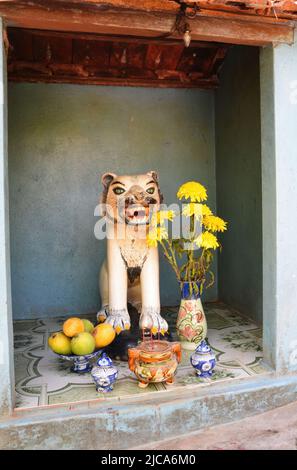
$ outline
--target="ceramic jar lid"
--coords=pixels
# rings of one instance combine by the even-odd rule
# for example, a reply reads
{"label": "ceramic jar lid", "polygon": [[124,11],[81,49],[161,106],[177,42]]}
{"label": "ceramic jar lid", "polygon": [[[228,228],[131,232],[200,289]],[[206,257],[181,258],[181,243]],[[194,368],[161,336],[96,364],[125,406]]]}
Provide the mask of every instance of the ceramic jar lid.
{"label": "ceramic jar lid", "polygon": [[203,354],[207,354],[211,352],[212,351],[210,347],[206,341],[204,340],[202,340],[197,347],[195,351],[197,353]]}
{"label": "ceramic jar lid", "polygon": [[114,365],[112,361],[106,353],[104,352],[101,356],[97,361],[97,365],[100,366],[105,367]]}

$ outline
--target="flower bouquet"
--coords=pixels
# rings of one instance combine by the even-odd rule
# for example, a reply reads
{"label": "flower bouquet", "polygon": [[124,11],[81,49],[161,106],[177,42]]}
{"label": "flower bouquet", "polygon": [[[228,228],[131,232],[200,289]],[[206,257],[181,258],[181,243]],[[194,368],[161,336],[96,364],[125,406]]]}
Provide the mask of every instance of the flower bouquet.
{"label": "flower bouquet", "polygon": [[[198,182],[187,182],[178,188],[177,197],[180,201],[187,201],[173,210],[161,210],[152,216],[147,238],[148,246],[155,246],[159,243],[163,250],[165,256],[175,273],[181,289],[181,302],[177,322],[177,333],[184,349],[195,349],[198,343],[205,338],[207,331],[207,325],[201,301],[201,296],[204,289],[211,287],[214,283],[214,274],[211,267],[215,251],[222,246],[217,237],[217,232],[224,232],[227,228],[227,223],[221,218],[213,214],[212,210],[205,203],[207,196],[206,188]],[[171,234],[169,230],[169,221],[171,225]]]}

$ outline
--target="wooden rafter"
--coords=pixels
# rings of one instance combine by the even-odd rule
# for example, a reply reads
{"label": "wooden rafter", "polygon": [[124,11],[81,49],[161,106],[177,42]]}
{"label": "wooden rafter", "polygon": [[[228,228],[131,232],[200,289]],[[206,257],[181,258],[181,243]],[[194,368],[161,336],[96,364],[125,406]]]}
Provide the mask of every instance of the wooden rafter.
{"label": "wooden rafter", "polygon": [[162,87],[189,87],[212,88],[218,86],[218,72],[228,49],[227,45],[215,43],[193,42],[189,48],[185,48],[183,41],[159,41],[148,39],[132,38],[104,37],[82,33],[49,32],[16,28],[8,28],[8,40],[10,44],[8,58],[8,78],[12,81],[70,83],[104,85],[120,85]]}

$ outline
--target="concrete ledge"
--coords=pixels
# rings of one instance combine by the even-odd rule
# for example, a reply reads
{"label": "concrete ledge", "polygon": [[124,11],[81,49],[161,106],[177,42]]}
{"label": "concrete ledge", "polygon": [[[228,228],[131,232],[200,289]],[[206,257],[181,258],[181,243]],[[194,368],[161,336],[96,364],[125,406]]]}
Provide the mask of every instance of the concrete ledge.
{"label": "concrete ledge", "polygon": [[268,377],[259,377],[234,384],[228,383],[183,391],[182,397],[170,392],[154,394],[154,400],[145,399],[132,402],[128,400],[116,403],[104,401],[90,407],[87,403],[84,409],[74,409],[70,407],[67,411],[56,409],[45,409],[23,416],[14,415],[0,422],[0,448],[5,449],[126,449],[199,430],[205,427],[230,422],[287,404],[297,399],[297,374],[277,376],[273,374]]}

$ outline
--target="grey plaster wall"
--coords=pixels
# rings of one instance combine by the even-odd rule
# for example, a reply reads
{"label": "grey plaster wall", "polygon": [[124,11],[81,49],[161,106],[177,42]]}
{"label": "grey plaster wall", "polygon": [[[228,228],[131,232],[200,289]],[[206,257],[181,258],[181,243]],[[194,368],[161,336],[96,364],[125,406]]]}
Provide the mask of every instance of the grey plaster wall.
{"label": "grey plaster wall", "polygon": [[[194,90],[167,90],[115,87],[90,87],[66,85],[28,84],[9,84],[9,159],[13,313],[15,318],[30,318],[68,313],[86,312],[96,310],[100,303],[97,285],[97,274],[105,252],[105,243],[95,239],[93,232],[95,222],[94,211],[100,190],[99,179],[102,173],[109,170],[121,173],[136,173],[153,169],[159,172],[162,189],[167,202],[174,202],[178,185],[188,180],[197,179],[207,185],[211,204],[214,210],[216,198],[215,162],[214,92]],[[163,306],[179,303],[179,290],[173,274],[166,262],[161,260],[161,293]],[[207,293],[206,299],[216,299],[216,287]]]}
{"label": "grey plaster wall", "polygon": [[226,301],[257,321],[262,323],[262,209],[261,186],[261,131],[260,108],[259,63],[259,52],[257,48],[247,47],[234,47],[228,54],[221,76],[221,85],[216,94],[215,102],[216,116],[216,164],[217,186],[217,209],[219,214],[229,222],[229,230],[222,236],[223,250],[219,258],[219,298]]}
{"label": "grey plaster wall", "polygon": [[262,160],[263,200],[263,230],[264,244],[263,248],[264,268],[263,304],[264,308],[263,314],[265,327],[263,334],[263,350],[265,360],[278,370],[297,370],[296,350],[297,342],[296,334],[297,330],[296,304],[297,300],[297,259],[296,242],[297,220],[297,169],[296,146],[297,118],[297,39],[295,44],[264,48],[260,54],[261,76]]}

